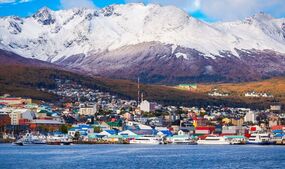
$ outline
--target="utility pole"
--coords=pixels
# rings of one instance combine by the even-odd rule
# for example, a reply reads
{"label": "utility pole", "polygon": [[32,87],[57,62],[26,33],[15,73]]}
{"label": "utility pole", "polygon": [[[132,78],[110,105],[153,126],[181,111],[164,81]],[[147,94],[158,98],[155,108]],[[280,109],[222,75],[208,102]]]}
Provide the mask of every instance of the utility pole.
{"label": "utility pole", "polygon": [[137,105],[139,108],[140,100],[140,79],[138,76],[138,79],[137,84],[138,82],[137,91],[138,92],[137,95],[138,93],[137,98],[138,96],[137,101]]}
{"label": "utility pole", "polygon": [[141,92],[141,102],[145,101],[144,100],[144,94],[145,93]]}

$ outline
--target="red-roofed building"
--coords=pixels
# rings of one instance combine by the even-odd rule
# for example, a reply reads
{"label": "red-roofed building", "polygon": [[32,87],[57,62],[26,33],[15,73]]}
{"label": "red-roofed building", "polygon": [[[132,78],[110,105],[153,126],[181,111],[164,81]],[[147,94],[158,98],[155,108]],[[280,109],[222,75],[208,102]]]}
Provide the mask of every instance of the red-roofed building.
{"label": "red-roofed building", "polygon": [[214,132],[215,131],[215,127],[213,126],[199,126],[195,128],[195,134],[210,134]]}

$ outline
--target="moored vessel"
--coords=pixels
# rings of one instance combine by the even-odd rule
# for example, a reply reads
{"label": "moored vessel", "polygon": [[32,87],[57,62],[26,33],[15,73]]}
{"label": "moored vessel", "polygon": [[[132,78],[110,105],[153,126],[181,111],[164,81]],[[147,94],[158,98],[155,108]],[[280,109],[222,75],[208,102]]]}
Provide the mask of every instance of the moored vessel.
{"label": "moored vessel", "polygon": [[177,135],[173,136],[171,139],[170,137],[170,141],[172,144],[176,144],[191,145],[196,145],[197,143],[196,141],[188,136],[182,136]]}
{"label": "moored vessel", "polygon": [[61,135],[56,135],[48,136],[47,139],[47,144],[50,145],[69,145],[73,144],[73,142],[67,135],[59,134]]}
{"label": "moored vessel", "polygon": [[129,143],[132,144],[155,144],[153,145],[158,144],[162,144],[163,142],[161,138],[154,136],[140,136],[142,137],[138,137],[130,140]]}
{"label": "moored vessel", "polygon": [[223,136],[231,143],[229,144],[236,145],[242,145],[246,144],[246,138],[244,136],[238,135],[229,135],[227,136]]}
{"label": "moored vessel", "polygon": [[26,133],[26,135],[19,139],[15,142],[12,144],[17,145],[23,146],[26,145],[33,145],[46,144],[46,137],[42,135],[34,135],[31,133]]}
{"label": "moored vessel", "polygon": [[273,142],[271,142],[270,135],[271,134],[265,133],[255,133],[251,134],[251,135],[246,143],[249,144],[265,145],[273,144]]}
{"label": "moored vessel", "polygon": [[197,144],[205,145],[209,144],[207,145],[228,145],[230,144],[230,140],[227,137],[221,136],[210,135],[208,136],[203,140],[201,139],[197,141]]}

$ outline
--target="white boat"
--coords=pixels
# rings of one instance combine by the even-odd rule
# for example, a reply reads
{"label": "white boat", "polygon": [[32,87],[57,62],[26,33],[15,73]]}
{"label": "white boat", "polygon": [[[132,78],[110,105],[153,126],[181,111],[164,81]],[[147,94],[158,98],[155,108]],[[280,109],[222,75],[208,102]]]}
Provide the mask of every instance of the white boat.
{"label": "white boat", "polygon": [[130,139],[130,144],[162,144],[162,139],[158,137],[152,136],[141,136],[143,137],[138,137],[131,140]]}
{"label": "white boat", "polygon": [[197,144],[208,145],[227,145],[231,144],[228,138],[227,138],[223,136],[208,136],[203,140],[199,140],[198,139]]}
{"label": "white boat", "polygon": [[174,144],[182,144],[193,145],[197,144],[197,142],[189,137],[190,136],[173,136],[170,140],[171,143]]}
{"label": "white boat", "polygon": [[27,145],[43,144],[46,144],[46,137],[42,135],[33,135],[30,133],[25,133],[27,134],[15,142],[13,143],[16,145],[22,145],[20,146]]}
{"label": "white boat", "polygon": [[73,143],[73,141],[67,136],[69,135],[60,134],[58,135],[49,135],[47,138],[47,144],[50,145],[69,145]]}
{"label": "white boat", "polygon": [[246,143],[249,144],[254,144],[263,145],[267,145],[272,143],[270,138],[270,134],[266,133],[252,133],[250,137]]}
{"label": "white boat", "polygon": [[240,135],[231,135],[227,136],[223,136],[229,140],[230,144],[237,145],[245,144],[246,142],[246,140],[244,136]]}

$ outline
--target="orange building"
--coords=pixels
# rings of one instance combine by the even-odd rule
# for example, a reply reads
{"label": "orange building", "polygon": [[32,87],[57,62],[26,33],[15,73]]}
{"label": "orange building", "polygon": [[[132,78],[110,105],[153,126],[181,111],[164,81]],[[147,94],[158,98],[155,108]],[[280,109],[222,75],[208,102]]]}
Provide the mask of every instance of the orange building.
{"label": "orange building", "polygon": [[11,119],[9,115],[7,114],[0,114],[0,131],[3,131],[5,126],[8,125],[12,124],[11,123]]}
{"label": "orange building", "polygon": [[60,122],[60,121],[45,119],[35,119],[37,120],[32,120],[29,124],[30,129],[36,131],[41,130],[50,131],[48,132],[52,131],[56,131],[60,129],[60,127],[65,123]]}

